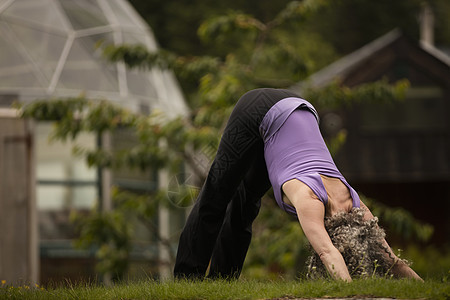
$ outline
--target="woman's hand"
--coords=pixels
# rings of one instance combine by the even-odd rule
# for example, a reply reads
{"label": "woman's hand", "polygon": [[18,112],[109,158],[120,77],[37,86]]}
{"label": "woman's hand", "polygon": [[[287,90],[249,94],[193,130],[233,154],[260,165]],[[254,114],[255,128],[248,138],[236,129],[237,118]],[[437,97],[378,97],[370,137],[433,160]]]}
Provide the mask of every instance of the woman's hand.
{"label": "woman's hand", "polygon": [[[385,254],[387,257],[385,258],[392,260],[393,266],[391,270],[395,277],[404,278],[409,278],[418,280],[423,282],[423,279],[403,261],[398,258],[394,253],[385,239],[382,242],[383,246],[390,252]],[[365,209],[366,212],[364,217],[366,220],[370,219],[374,217],[368,207],[361,201],[361,208]]]}
{"label": "woman's hand", "polygon": [[421,281],[423,282],[423,279],[403,261],[399,259],[396,257],[395,265],[393,266],[391,270],[395,277],[402,278],[409,278]]}
{"label": "woman's hand", "polygon": [[333,279],[342,280],[349,282],[353,281],[352,280],[347,267],[343,258],[340,252],[333,246],[329,251],[325,252],[319,252],[319,256],[322,262]]}

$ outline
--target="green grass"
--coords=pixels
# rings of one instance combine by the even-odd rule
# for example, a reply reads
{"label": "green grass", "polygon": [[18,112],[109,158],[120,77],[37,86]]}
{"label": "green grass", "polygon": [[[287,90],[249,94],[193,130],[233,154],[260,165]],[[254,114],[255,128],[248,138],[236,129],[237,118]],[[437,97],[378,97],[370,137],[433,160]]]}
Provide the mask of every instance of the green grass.
{"label": "green grass", "polygon": [[371,297],[376,298],[419,299],[450,299],[450,286],[449,282],[429,281],[422,283],[408,280],[369,279],[367,280],[357,280],[350,283],[331,281],[285,281],[281,280],[273,281],[240,280],[236,281],[201,281],[197,282],[183,281],[169,281],[161,283],[156,281],[144,281],[137,283],[123,283],[108,287],[88,284],[70,285],[65,287],[47,288],[22,286],[16,287],[3,284],[0,288],[0,299],[87,299],[205,299],[262,299],[285,298],[324,298],[335,297],[340,298],[355,297],[364,298]]}

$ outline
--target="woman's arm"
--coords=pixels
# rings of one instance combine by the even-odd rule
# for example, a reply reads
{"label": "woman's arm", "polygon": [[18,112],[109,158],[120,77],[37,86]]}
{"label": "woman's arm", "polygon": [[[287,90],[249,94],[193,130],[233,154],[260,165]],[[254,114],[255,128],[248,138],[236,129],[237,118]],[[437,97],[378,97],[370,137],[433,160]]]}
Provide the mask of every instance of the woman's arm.
{"label": "woman's arm", "polygon": [[335,279],[341,279],[347,281],[351,281],[351,278],[344,260],[340,252],[334,246],[324,226],[324,217],[325,209],[323,204],[319,201],[315,199],[310,199],[310,201],[306,200],[302,201],[299,201],[295,206],[300,224],[305,234],[315,251],[317,252],[328,272]]}
{"label": "woman's arm", "polygon": [[[394,276],[402,278],[410,278],[422,281],[424,280],[403,261],[398,258],[393,251],[385,239],[383,239],[382,242],[383,246],[390,252],[385,254],[387,259],[392,261],[393,266],[391,270]],[[361,201],[361,206],[365,211],[364,219],[368,220],[374,218],[373,214],[371,212],[367,206]]]}
{"label": "woman's arm", "polygon": [[313,248],[318,254],[330,275],[335,279],[339,279],[347,281],[352,281],[344,260],[340,252],[334,246],[328,234],[325,229],[324,222],[325,208],[322,202],[317,199],[309,188],[304,189],[304,185],[296,180],[286,182],[283,186],[283,191],[288,199],[296,209],[300,224],[305,234]]}

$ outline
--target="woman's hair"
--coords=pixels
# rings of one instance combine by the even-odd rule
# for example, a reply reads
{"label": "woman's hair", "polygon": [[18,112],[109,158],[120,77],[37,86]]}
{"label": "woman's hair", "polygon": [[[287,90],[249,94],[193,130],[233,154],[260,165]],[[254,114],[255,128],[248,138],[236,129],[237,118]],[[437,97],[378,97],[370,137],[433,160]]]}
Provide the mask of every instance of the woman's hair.
{"label": "woman's hair", "polygon": [[[385,233],[383,229],[378,226],[378,220],[376,217],[370,220],[364,220],[365,211],[361,208],[353,208],[349,213],[343,212],[330,217],[325,217],[325,227],[335,247],[339,250],[343,257],[347,266],[349,272],[352,277],[389,276],[395,261],[386,247],[382,243],[385,237]],[[307,261],[308,269],[308,277],[313,279],[327,277],[328,274],[317,253],[313,252]]]}

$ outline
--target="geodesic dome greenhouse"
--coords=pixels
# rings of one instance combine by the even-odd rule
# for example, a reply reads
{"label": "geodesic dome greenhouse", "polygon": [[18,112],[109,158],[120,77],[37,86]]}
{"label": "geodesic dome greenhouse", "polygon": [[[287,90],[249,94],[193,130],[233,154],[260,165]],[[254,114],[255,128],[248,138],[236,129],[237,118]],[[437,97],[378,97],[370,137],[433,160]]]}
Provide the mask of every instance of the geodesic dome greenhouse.
{"label": "geodesic dome greenhouse", "polygon": [[156,108],[172,115],[182,114],[187,111],[182,94],[172,73],[166,70],[154,69],[149,71],[137,70],[128,71],[123,63],[112,63],[105,60],[96,45],[100,42],[107,44],[143,44],[150,50],[157,50],[157,45],[150,29],[128,2],[121,0],[0,0],[0,103],[4,106],[17,99],[23,102],[29,102],[37,99],[85,95],[89,98],[101,98],[116,102],[135,111],[148,112]]}
{"label": "geodesic dome greenhouse", "polygon": [[[147,113],[157,109],[170,117],[185,115],[188,110],[175,77],[171,71],[154,68],[150,70],[129,70],[123,62],[113,63],[103,57],[99,44],[141,44],[151,51],[157,50],[158,46],[151,30],[134,9],[126,0],[0,0],[0,112],[17,100],[23,104],[38,100],[84,96],[90,99],[108,100],[134,112]],[[39,248],[40,262],[40,280],[45,283],[62,278],[79,278],[83,276],[94,276],[94,269],[85,267],[94,265],[92,253],[74,249],[72,241],[74,237],[74,228],[69,215],[75,211],[84,213],[111,201],[106,191],[113,185],[139,193],[147,193],[156,189],[162,184],[156,171],[141,172],[101,170],[88,166],[82,157],[74,157],[72,151],[73,144],[89,149],[105,146],[99,137],[92,133],[81,133],[75,141],[48,143],[48,137],[52,129],[52,124],[48,122],[33,122],[33,131],[32,155],[26,156],[33,160],[31,180],[35,197],[29,201],[36,204],[39,237],[32,237]],[[162,255],[150,234],[146,236],[143,249],[135,255],[141,264],[148,264]],[[120,131],[110,135],[107,146],[116,149],[136,143],[132,134]],[[169,228],[169,216],[158,223],[158,228]]]}

